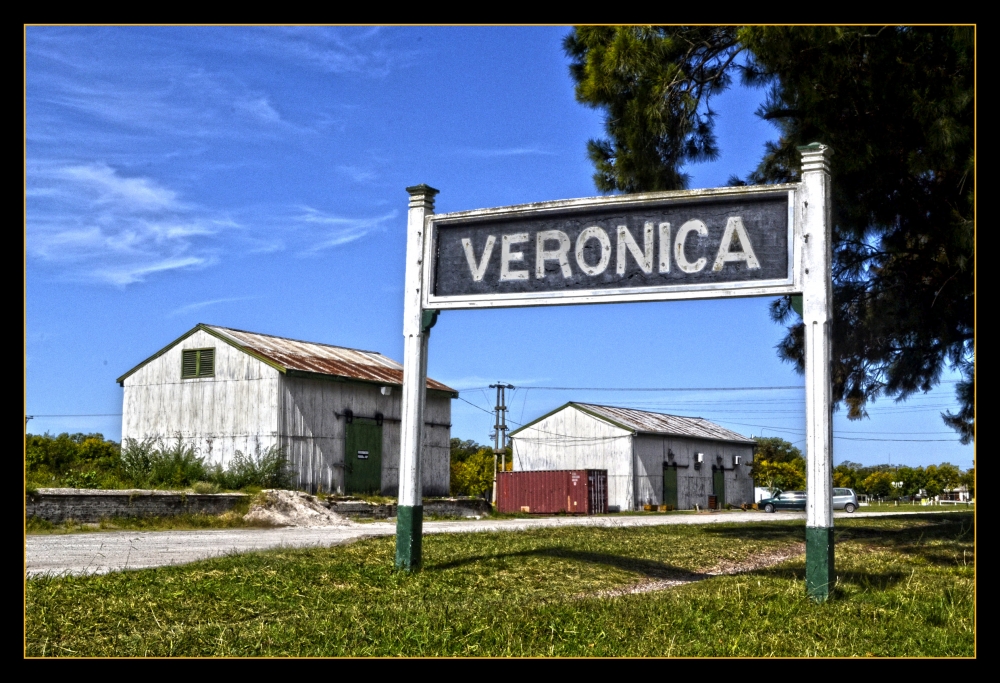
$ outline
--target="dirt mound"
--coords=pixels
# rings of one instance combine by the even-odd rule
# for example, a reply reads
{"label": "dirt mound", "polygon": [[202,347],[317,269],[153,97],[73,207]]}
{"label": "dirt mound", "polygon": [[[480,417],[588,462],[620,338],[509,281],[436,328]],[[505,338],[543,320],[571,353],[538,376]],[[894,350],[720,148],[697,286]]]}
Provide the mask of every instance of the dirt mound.
{"label": "dirt mound", "polygon": [[302,492],[270,489],[262,491],[252,503],[248,512],[243,519],[249,522],[257,522],[277,526],[312,527],[335,527],[352,526],[354,523],[331,511],[324,506],[313,496]]}

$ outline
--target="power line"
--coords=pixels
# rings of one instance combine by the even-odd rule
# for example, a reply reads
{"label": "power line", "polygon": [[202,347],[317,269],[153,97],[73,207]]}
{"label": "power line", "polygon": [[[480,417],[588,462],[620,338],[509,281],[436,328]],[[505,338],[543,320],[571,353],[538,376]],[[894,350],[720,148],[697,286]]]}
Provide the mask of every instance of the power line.
{"label": "power line", "polygon": [[877,442],[950,442],[959,443],[959,439],[890,439],[868,438],[857,438],[834,436],[834,439],[854,441]]}
{"label": "power line", "polygon": [[38,414],[36,413],[31,415],[32,418],[53,417],[85,417],[108,416],[122,416],[122,413],[104,414]]}
{"label": "power line", "polygon": [[663,388],[635,387],[560,387],[532,386],[530,389],[554,391],[597,391],[620,392],[676,392],[699,391],[759,391],[804,389],[803,385],[785,386],[741,387],[677,387]]}
{"label": "power line", "polygon": [[487,410],[476,404],[475,404],[460,396],[458,398],[464,402],[485,413],[492,415],[494,411]]}

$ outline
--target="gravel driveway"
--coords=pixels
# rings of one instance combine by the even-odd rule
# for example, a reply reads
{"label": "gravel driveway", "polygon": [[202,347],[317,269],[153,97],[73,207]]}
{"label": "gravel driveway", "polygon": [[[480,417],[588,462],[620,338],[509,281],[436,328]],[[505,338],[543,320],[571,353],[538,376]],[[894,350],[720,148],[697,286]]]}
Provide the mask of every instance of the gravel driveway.
{"label": "gravel driveway", "polygon": [[[226,554],[283,547],[333,546],[371,537],[395,535],[395,522],[358,523],[347,527],[201,530],[187,531],[133,532],[123,531],[28,535],[25,542],[26,575],[30,577],[45,574],[84,574],[181,564]],[[772,522],[805,519],[805,513],[764,514],[757,512],[727,512],[692,514],[632,516],[554,517],[527,519],[432,521],[423,523],[425,534],[483,531],[510,531],[569,526],[630,527],[693,524]],[[897,513],[857,513],[850,515],[839,513],[834,516],[855,518],[893,514],[928,514],[921,512]]]}

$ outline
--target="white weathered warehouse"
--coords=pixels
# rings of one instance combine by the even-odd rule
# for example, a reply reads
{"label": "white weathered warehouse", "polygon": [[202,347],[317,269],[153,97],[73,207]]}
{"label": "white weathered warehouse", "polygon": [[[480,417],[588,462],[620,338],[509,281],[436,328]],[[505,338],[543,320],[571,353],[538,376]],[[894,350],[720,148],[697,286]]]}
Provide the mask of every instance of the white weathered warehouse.
{"label": "white weathered warehouse", "polygon": [[704,419],[684,417],[631,409],[570,402],[512,432],[510,437],[515,471],[530,470],[604,469],[608,471],[609,505],[620,510],[636,510],[645,505],[671,505],[676,509],[692,509],[695,505],[706,508],[712,495],[720,506],[755,502],[750,468],[754,445],[752,440]]}
{"label": "white weathered warehouse", "polygon": [[[181,440],[194,446],[208,463],[226,465],[237,450],[250,455],[274,446],[283,447],[301,490],[347,493],[374,492],[395,496],[398,486],[402,365],[377,353],[200,324],[118,378],[124,390],[122,438]],[[441,383],[427,379],[422,477],[424,495],[448,495],[450,480],[449,456],[451,401],[459,393]]]}

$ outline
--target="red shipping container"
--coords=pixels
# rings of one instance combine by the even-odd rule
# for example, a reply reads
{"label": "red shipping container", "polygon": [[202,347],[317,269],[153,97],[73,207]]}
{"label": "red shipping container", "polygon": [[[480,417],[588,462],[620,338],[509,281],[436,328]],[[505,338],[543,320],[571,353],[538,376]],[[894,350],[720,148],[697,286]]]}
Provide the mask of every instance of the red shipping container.
{"label": "red shipping container", "polygon": [[497,506],[499,513],[526,512],[536,514],[602,514],[608,511],[608,491],[607,470],[549,470],[545,471],[522,471],[497,473]]}

